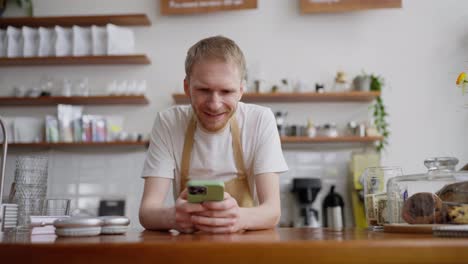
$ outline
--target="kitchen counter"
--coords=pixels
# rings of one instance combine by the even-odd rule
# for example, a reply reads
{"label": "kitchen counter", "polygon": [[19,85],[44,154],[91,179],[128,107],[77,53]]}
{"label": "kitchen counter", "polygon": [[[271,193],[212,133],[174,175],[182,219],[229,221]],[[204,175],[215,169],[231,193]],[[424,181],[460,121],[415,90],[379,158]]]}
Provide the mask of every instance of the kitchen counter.
{"label": "kitchen counter", "polygon": [[289,228],[279,228],[274,230],[251,231],[240,234],[223,235],[195,234],[181,234],[177,235],[166,232],[143,231],[131,230],[125,235],[104,235],[92,237],[64,238],[53,235],[30,235],[26,233],[6,233],[2,235],[0,245],[0,258],[2,263],[110,263],[200,263],[205,264],[214,263],[218,264],[235,263],[369,263],[468,263],[468,238],[440,238],[427,234],[403,234],[376,232],[353,229],[348,229],[342,232],[333,232],[325,229]]}

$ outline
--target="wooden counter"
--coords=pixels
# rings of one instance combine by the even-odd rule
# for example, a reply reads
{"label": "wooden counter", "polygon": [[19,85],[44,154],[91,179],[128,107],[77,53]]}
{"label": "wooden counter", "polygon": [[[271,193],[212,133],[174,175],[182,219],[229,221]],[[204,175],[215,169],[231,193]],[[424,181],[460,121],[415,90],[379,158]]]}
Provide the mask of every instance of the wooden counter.
{"label": "wooden counter", "polygon": [[108,263],[200,263],[205,264],[214,263],[218,264],[233,263],[308,263],[312,264],[317,263],[468,263],[468,238],[440,238],[425,234],[398,234],[349,229],[343,232],[333,232],[322,229],[279,228],[275,230],[254,231],[230,235],[210,235],[206,234],[180,235],[172,235],[168,233],[145,231],[129,231],[126,235],[73,238],[61,238],[54,235],[32,235],[21,233],[4,233],[0,245],[0,263],[97,263],[101,264]]}

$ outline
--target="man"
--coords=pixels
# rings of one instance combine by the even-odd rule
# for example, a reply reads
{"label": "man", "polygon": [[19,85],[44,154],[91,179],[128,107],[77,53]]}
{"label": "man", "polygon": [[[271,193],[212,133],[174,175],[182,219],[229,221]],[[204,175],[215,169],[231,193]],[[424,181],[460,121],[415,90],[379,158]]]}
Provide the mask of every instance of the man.
{"label": "man", "polygon": [[[280,215],[280,205],[278,173],[288,170],[284,159],[273,113],[268,108],[240,102],[244,89],[246,70],[244,55],[234,41],[221,36],[202,39],[188,50],[185,65],[184,92],[190,98],[191,106],[176,106],[157,114],[151,136],[150,145],[142,174],[145,181],[139,216],[143,228],[154,230],[163,230],[174,229],[186,233],[201,231],[212,233],[231,233],[240,231],[272,228],[278,223]],[[205,202],[198,204],[187,202],[186,182],[190,179],[217,179],[225,182],[225,200],[218,202]],[[172,182],[176,199],[175,206],[169,207],[164,206],[164,201]]]}

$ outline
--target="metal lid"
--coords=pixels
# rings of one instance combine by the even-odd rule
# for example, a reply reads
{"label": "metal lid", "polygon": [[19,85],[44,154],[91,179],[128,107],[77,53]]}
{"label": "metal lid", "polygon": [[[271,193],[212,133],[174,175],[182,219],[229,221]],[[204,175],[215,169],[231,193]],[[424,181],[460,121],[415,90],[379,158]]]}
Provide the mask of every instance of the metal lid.
{"label": "metal lid", "polygon": [[93,227],[102,226],[104,221],[100,219],[95,217],[71,217],[69,218],[59,219],[53,222],[54,227],[59,228],[82,227]]}
{"label": "metal lid", "polygon": [[116,225],[122,226],[126,226],[130,224],[130,219],[124,216],[103,216],[98,218],[103,221],[103,226]]}

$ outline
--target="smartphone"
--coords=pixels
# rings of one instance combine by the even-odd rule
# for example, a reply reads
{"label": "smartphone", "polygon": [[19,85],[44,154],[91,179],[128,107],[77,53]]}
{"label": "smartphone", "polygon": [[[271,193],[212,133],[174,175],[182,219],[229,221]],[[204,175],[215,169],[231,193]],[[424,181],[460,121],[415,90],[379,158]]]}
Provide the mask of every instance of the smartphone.
{"label": "smartphone", "polygon": [[220,201],[224,200],[224,182],[216,180],[190,180],[187,185],[188,191],[188,201],[191,203],[200,203],[206,201]]}

